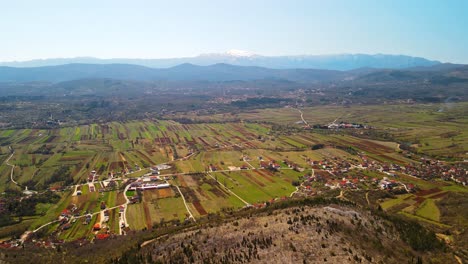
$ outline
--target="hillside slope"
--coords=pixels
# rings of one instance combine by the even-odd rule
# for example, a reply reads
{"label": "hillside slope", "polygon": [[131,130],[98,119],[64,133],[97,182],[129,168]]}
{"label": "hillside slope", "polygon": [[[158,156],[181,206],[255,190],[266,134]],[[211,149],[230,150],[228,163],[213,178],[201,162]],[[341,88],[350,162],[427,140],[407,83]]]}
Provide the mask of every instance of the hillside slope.
{"label": "hillside slope", "polygon": [[416,223],[389,216],[384,213],[364,210],[348,202],[335,199],[318,198],[280,202],[263,209],[249,209],[236,212],[227,210],[226,215],[211,214],[195,223],[187,223],[177,226],[162,225],[152,231],[142,231],[104,241],[95,241],[95,243],[67,243],[55,249],[43,249],[26,245],[26,249],[13,252],[0,249],[0,263],[29,263],[33,256],[36,263],[201,263],[422,263],[447,263],[456,261],[453,253],[438,240],[433,233]]}
{"label": "hillside slope", "polygon": [[[434,236],[434,253],[421,253],[414,250],[403,240],[401,230],[390,222],[368,212],[352,207],[332,205],[321,207],[295,207],[262,214],[258,216],[248,216],[216,226],[193,230],[162,238],[146,245],[137,253],[148,263],[269,263],[273,262],[278,263],[403,263],[416,263],[419,257],[424,263],[429,260],[435,263],[444,261],[443,254],[436,256],[436,248],[438,244]],[[432,242],[424,236],[418,238],[419,242],[423,243],[429,248]],[[124,255],[120,262],[131,262],[131,255]]]}

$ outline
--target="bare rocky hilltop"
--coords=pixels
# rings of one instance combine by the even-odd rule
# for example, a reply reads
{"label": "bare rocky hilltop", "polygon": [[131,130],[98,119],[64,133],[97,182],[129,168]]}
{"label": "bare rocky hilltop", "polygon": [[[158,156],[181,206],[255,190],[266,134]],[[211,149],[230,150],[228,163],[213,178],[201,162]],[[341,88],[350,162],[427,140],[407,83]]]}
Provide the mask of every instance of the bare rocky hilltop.
{"label": "bare rocky hilltop", "polygon": [[[272,211],[268,210],[258,215],[249,215],[217,225],[208,224],[202,228],[193,229],[169,236],[165,236],[150,242],[144,243],[133,257],[147,263],[310,263],[413,263],[442,262],[446,256],[455,261],[454,257],[442,252],[437,249],[440,245],[436,239],[431,242],[426,233],[417,234],[420,230],[407,223],[395,223],[395,219],[390,221],[368,211],[364,211],[353,206],[333,205],[318,207],[300,206]],[[418,246],[416,240],[429,246],[433,243],[432,254]],[[124,263],[132,263],[132,253],[124,256],[119,260]],[[411,232],[420,238],[413,240]]]}

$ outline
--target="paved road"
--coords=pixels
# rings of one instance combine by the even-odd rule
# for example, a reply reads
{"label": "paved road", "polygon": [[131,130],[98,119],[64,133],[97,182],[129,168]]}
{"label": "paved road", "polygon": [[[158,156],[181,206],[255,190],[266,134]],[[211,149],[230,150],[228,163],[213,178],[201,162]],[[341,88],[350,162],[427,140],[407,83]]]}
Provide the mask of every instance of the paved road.
{"label": "paved road", "polygon": [[[126,217],[126,213],[127,211],[128,205],[130,202],[130,201],[127,196],[126,193],[130,187],[131,184],[128,184],[125,188],[123,193],[126,201],[123,205],[124,205],[124,210],[122,213],[121,222],[119,222],[119,230],[120,236],[122,233],[122,229],[121,227],[123,223],[126,228],[128,225]],[[120,208],[121,205],[117,205],[119,206],[115,206]]]}

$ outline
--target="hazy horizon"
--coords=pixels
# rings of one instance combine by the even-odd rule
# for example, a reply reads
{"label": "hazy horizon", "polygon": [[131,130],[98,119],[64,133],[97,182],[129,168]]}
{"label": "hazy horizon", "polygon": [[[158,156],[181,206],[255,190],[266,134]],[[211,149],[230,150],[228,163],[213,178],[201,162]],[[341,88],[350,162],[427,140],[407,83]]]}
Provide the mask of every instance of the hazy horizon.
{"label": "hazy horizon", "polygon": [[99,58],[140,58],[144,59],[193,57],[204,53],[221,53],[231,49],[239,49],[266,56],[350,54],[379,54],[406,55],[453,63],[468,63],[468,37],[465,27],[468,23],[468,19],[465,15],[468,5],[467,1],[369,1],[315,1],[297,0],[286,3],[282,1],[221,1],[214,3],[210,1],[173,1],[169,3],[162,1],[91,1],[67,2],[52,0],[38,2],[37,1],[4,1],[0,15],[0,28],[3,40],[0,44],[0,61],[5,62],[52,58],[94,57]]}
{"label": "hazy horizon", "polygon": [[[104,57],[88,56],[62,57],[49,57],[29,59],[22,60],[0,61],[0,63],[27,62],[29,61],[42,60],[49,60],[86,59],[109,60],[123,60],[127,59],[132,60],[154,60],[175,59],[194,58],[203,56],[218,55],[229,55],[229,50],[224,52],[214,53],[215,52],[198,54],[191,56],[165,57],[153,57],[149,58],[135,57]],[[274,55],[267,55],[254,53],[253,56],[272,57],[289,57],[302,56],[321,57],[344,56],[348,55],[351,56],[362,55],[377,56],[381,55],[396,56],[400,56],[417,57],[433,61],[438,61],[438,60],[426,57],[414,56],[410,54],[394,54],[376,53],[372,54],[368,53],[344,53],[322,54],[292,54],[286,55],[282,54]],[[439,61],[442,63],[453,63],[448,61]],[[248,56],[236,56],[239,57],[250,57]]]}

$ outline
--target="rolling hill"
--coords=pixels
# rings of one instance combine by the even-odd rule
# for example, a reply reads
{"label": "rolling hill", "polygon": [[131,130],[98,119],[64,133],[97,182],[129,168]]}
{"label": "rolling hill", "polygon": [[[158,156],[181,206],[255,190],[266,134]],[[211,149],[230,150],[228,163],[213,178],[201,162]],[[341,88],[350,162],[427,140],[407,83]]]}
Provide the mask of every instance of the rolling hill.
{"label": "rolling hill", "polygon": [[26,68],[0,67],[0,82],[24,82],[39,81],[58,82],[82,79],[99,78],[103,78],[124,80],[147,81],[165,80],[172,81],[221,81],[270,79],[285,80],[300,82],[312,82],[336,80],[348,76],[346,72],[326,70],[304,69],[273,69],[249,66],[249,67],[229,65],[230,64],[218,64],[207,66],[199,66],[185,63],[174,67],[162,69],[155,69],[137,65],[123,64],[71,64],[52,66]]}

